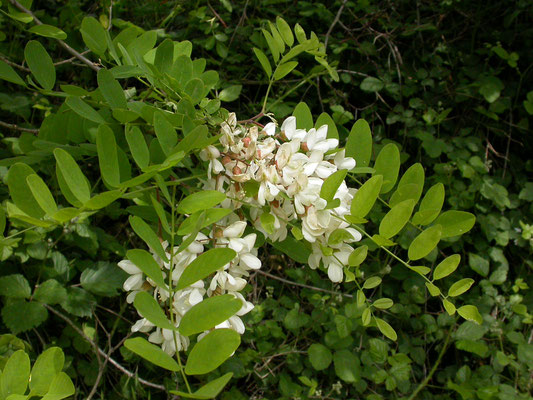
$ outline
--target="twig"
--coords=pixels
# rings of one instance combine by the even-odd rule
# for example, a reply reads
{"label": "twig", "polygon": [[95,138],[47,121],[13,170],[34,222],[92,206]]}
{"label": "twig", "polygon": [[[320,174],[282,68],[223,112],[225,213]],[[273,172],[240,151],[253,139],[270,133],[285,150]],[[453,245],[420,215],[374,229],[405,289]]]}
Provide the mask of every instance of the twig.
{"label": "twig", "polygon": [[419,385],[409,398],[408,400],[414,400],[418,394],[429,382],[436,371],[448,347],[448,346],[452,331],[451,326],[448,333],[443,346],[435,363],[427,376]]}
{"label": "twig", "polygon": [[297,286],[313,290],[327,293],[335,295],[339,295],[344,296],[349,298],[353,298],[353,295],[321,288],[308,285],[299,283],[292,281],[276,276],[264,271],[258,270],[256,272],[267,277],[280,281],[293,286]]}
{"label": "twig", "polygon": [[83,332],[80,328],[75,325],[73,321],[59,311],[50,306],[45,304],[44,306],[51,312],[59,317],[69,324],[79,335],[92,345],[92,346],[99,354],[104,356],[108,362],[115,366],[119,370],[126,375],[131,378],[136,378],[141,384],[161,390],[166,390],[165,386],[151,382],[139,377],[134,373],[128,370],[115,360],[107,355],[107,353],[100,349],[96,343]]}
{"label": "twig", "polygon": [[24,132],[29,132],[34,134],[38,134],[40,130],[36,129],[27,128],[19,127],[18,125],[6,123],[7,122],[0,121],[0,126],[10,129],[16,130]]}
{"label": "twig", "polygon": [[[68,59],[67,59],[54,63],[54,66],[62,65],[68,63],[69,63],[77,59],[75,56]],[[80,54],[84,55],[90,52],[90,50],[87,50],[81,53]]]}
{"label": "twig", "polygon": [[343,0],[343,2],[338,11],[335,17],[326,34],[324,44],[324,46],[327,50],[327,46],[329,39],[329,37],[333,29],[338,22],[342,13],[343,10],[347,2],[347,0]]}
{"label": "twig", "polygon": [[[97,65],[93,62],[71,47],[67,43],[60,39],[56,39],[61,46],[67,51],[75,57],[81,61],[86,64],[95,71],[101,70],[101,67]],[[37,25],[43,25],[43,23],[36,17],[34,13],[26,8],[22,5],[16,0],[9,0],[11,4],[23,12],[31,16]]]}
{"label": "twig", "polygon": [[7,64],[11,66],[26,72],[30,72],[30,69],[28,68],[11,61],[7,58],[3,56],[0,56],[0,60],[4,61]]}
{"label": "twig", "polygon": [[209,8],[211,11],[220,22],[223,26],[224,28],[228,28],[227,24],[225,22],[220,16],[214,9],[208,1],[207,4]]}
{"label": "twig", "polygon": [[112,24],[113,8],[113,0],[110,0],[109,13],[108,21],[108,25],[107,29],[109,32],[112,28]]}

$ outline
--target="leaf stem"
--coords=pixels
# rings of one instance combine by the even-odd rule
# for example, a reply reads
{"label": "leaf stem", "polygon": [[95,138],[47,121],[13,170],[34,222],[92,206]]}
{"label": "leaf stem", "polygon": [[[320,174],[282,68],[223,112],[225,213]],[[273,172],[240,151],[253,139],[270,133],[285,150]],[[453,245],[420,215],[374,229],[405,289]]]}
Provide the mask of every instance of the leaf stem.
{"label": "leaf stem", "polygon": [[[174,313],[173,304],[174,291],[172,285],[173,266],[174,250],[176,210],[175,209],[176,187],[177,186],[173,185],[172,193],[171,214],[171,232],[170,253],[169,276],[168,286],[169,290],[169,295],[168,302],[169,312],[172,324],[175,326],[175,321],[176,319]],[[176,350],[176,358],[178,362],[179,367],[186,386],[189,393],[192,393],[191,389],[186,376],[181,362],[181,358],[179,352],[177,334],[175,330],[172,330],[174,343]]]}
{"label": "leaf stem", "polygon": [[452,331],[452,327],[450,327],[443,346],[435,363],[427,376],[419,385],[416,389],[407,400],[414,400],[420,391],[426,386],[433,376],[437,369],[448,347],[451,336]]}

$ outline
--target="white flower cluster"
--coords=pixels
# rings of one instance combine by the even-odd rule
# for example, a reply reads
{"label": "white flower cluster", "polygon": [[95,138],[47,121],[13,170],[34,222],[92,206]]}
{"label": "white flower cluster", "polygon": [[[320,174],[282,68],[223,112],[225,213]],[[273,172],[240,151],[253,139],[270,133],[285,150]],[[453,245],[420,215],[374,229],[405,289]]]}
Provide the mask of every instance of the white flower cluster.
{"label": "white flower cluster", "polygon": [[[255,227],[273,241],[281,241],[286,238],[288,225],[301,227],[303,238],[312,244],[313,251],[308,261],[310,267],[316,269],[322,261],[332,282],[342,282],[343,270],[353,249],[349,244],[361,240],[361,234],[339,218],[349,213],[355,189],[349,189],[343,180],[334,197],[338,202],[330,208],[320,194],[324,181],[339,169],[352,170],[355,166],[355,159],[345,156],[345,149],[338,149],[339,140],[327,137],[328,125],[309,130],[297,129],[295,116],[287,118],[279,130],[273,121],[260,129],[257,125],[245,126],[238,124],[235,114],[231,113],[227,121],[222,123],[220,142],[223,151],[211,144],[201,152],[202,159],[209,162],[206,188],[219,190],[229,197],[221,206],[237,210],[244,202],[252,207],[250,213]],[[273,229],[267,232],[261,222],[262,213],[269,213],[273,218]],[[329,241],[331,234],[344,229],[341,241]]]}
{"label": "white flower cluster", "polygon": [[[279,130],[273,121],[260,129],[257,125],[245,126],[238,124],[234,113],[221,126],[220,149],[212,145],[201,151],[200,157],[209,163],[205,188],[219,190],[228,196],[220,206],[236,211],[244,204],[250,205],[250,216],[255,228],[273,241],[282,241],[287,237],[288,225],[298,227],[304,239],[312,244],[312,252],[308,261],[310,268],[317,269],[322,262],[332,282],[342,282],[343,270],[353,249],[349,244],[361,240],[361,234],[343,221],[342,217],[349,213],[355,189],[349,189],[343,180],[334,196],[334,204],[329,204],[320,195],[323,182],[338,170],[355,168],[355,159],[345,156],[345,149],[338,149],[338,140],[327,136],[327,125],[308,131],[296,128],[296,117],[287,117]],[[262,267],[255,248],[256,233],[243,236],[247,223],[239,218],[235,212],[213,225],[209,235],[200,232],[186,250],[177,253],[179,246],[173,248],[174,255],[169,254],[168,243],[162,243],[173,266],[153,254],[166,279],[170,276],[175,287],[183,271],[205,250],[205,245],[232,248],[237,254],[235,258],[216,272],[209,282],[199,281],[181,290],[175,291],[172,295],[149,278],[130,260],[123,260],[117,264],[131,276],[124,282],[124,290],[130,292],[126,300],[131,304],[139,291],[150,291],[158,301],[166,302],[171,295],[175,326],[179,327],[181,319],[192,307],[208,297],[229,293],[242,301],[242,307],[236,314],[214,328],[230,328],[241,334],[246,330],[240,317],[253,309],[253,305],[244,298],[240,292],[246,285],[250,270],[256,270]],[[148,341],[161,345],[163,350],[172,356],[176,351],[187,350],[189,343],[188,337],[178,334],[166,329],[157,328],[144,317],[132,326],[132,332],[151,332]],[[271,225],[267,232],[261,221],[264,213],[270,214]],[[330,240],[335,233],[340,231],[339,240]],[[209,332],[199,334],[199,340]]]}
{"label": "white flower cluster", "polygon": [[[199,232],[194,241],[183,251],[176,254],[179,246],[174,247],[174,257],[170,255],[167,242],[162,243],[168,259],[172,259],[172,269],[169,261],[165,262],[155,254],[153,256],[163,272],[163,276],[167,279],[172,270],[172,286],[176,286],[183,272],[193,260],[206,250],[205,245],[209,243],[212,247],[224,247],[233,249],[237,254],[234,259],[219,270],[207,285],[204,281],[200,280],[186,288],[174,292],[172,304],[174,316],[175,326],[178,327],[183,316],[195,305],[201,302],[204,298],[228,293],[233,295],[242,302],[242,307],[236,314],[214,328],[226,328],[232,329],[241,334],[246,330],[240,317],[252,310],[254,306],[244,298],[240,292],[245,286],[247,282],[243,277],[248,277],[249,270],[260,269],[261,261],[256,257],[257,251],[254,247],[256,239],[256,234],[249,234],[243,237],[247,223],[239,220],[235,215],[231,215],[215,226],[208,236]],[[143,275],[142,271],[130,260],[122,260],[117,265],[131,276],[124,282],[123,289],[130,292],[127,298],[128,304],[133,302],[136,294],[141,291],[150,291],[158,301],[164,302],[168,301],[170,294],[167,290],[157,286],[155,282]],[[148,340],[153,343],[160,344],[163,350],[172,356],[177,351],[186,350],[189,345],[189,338],[176,333],[176,342],[172,330],[157,328],[145,318],[141,318],[132,327],[132,332],[151,332]],[[198,340],[205,336],[208,332],[199,335]]]}

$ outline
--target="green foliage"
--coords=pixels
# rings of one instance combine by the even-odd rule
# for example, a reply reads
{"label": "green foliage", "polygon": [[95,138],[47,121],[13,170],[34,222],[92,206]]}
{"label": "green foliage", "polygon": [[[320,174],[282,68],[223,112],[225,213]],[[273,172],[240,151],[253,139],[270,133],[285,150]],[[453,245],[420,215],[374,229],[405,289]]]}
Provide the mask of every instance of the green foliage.
{"label": "green foliage", "polygon": [[[77,1],[56,8],[21,0],[44,24],[7,2],[2,3],[0,79],[1,148],[0,175],[5,183],[0,210],[0,254],[4,266],[0,282],[2,328],[32,343],[31,347],[12,335],[0,336],[0,399],[11,393],[54,399],[72,396],[75,382],[79,397],[86,397],[93,386],[106,398],[166,398],[161,390],[144,386],[137,374],[184,398],[393,398],[397,397],[507,399],[527,398],[531,388],[532,261],[533,240],[530,124],[533,113],[531,82],[531,30],[528,24],[529,3],[520,1],[514,5],[468,2],[410,3],[322,2],[153,2],[135,2],[90,4]],[[162,271],[146,248],[167,261],[173,245],[184,252],[199,231],[206,231],[232,211],[216,207],[229,201],[223,193],[201,189],[206,167],[196,153],[217,140],[215,128],[227,118],[229,105],[242,118],[265,125],[270,112],[279,120],[291,114],[297,116],[297,128],[308,129],[328,125],[328,138],[338,138],[346,153],[356,160],[356,168],[329,177],[320,194],[333,208],[335,191],[342,181],[357,189],[346,221],[364,237],[344,264],[345,282],[333,287],[322,272],[294,266],[307,263],[310,252],[299,226],[293,226],[287,240],[259,248],[265,271],[285,281],[257,273],[245,291],[256,307],[243,319],[248,330],[242,338],[232,331],[217,328],[199,340],[194,336],[224,322],[240,305],[231,295],[211,297],[186,313],[176,334],[189,335],[190,350],[174,360],[140,333],[116,347],[128,333],[138,313],[162,328],[176,329],[156,297],[140,290],[131,308],[120,290],[127,276],[115,264],[125,256],[161,288],[168,287],[168,270]],[[179,288],[212,276],[235,255],[222,248],[206,252],[181,276]],[[103,359],[75,328],[133,373],[129,377]],[[266,232],[277,231],[268,203],[259,221]],[[342,228],[330,235],[325,256],[350,233]],[[73,60],[58,40],[64,40],[91,61]],[[196,390],[188,390],[180,367],[182,363]],[[240,218],[249,219],[252,210],[244,208]]]}

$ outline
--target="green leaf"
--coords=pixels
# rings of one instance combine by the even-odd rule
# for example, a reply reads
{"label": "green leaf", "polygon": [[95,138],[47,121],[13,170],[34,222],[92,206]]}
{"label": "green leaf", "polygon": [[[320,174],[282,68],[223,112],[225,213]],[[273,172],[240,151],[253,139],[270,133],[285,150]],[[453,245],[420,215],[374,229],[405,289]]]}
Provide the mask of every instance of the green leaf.
{"label": "green leaf", "polygon": [[5,399],[9,396],[15,394],[21,395],[25,393],[30,376],[30,360],[27,354],[22,350],[17,350],[8,359],[3,369],[0,380],[0,398]]}
{"label": "green leaf", "polygon": [[67,295],[65,300],[61,302],[61,306],[70,313],[79,317],[88,317],[92,316],[93,309],[96,303],[95,298],[87,291],[81,288],[75,287],[68,287],[67,290]]}
{"label": "green leaf", "polygon": [[61,372],[55,376],[50,385],[48,392],[41,400],[60,400],[72,396],[75,392],[75,388],[69,376],[65,372]]}
{"label": "green leaf", "polygon": [[103,56],[108,46],[107,43],[106,33],[104,29],[100,23],[96,19],[92,17],[85,17],[82,21],[80,30],[83,40],[89,49],[98,55]]}
{"label": "green leaf", "polygon": [[194,213],[183,221],[183,223],[179,226],[178,231],[178,235],[187,235],[193,232],[200,217],[203,212],[205,217],[203,223],[198,227],[201,229],[214,223],[218,221],[232,212],[232,209],[217,208],[213,208],[202,211],[198,211]]}
{"label": "green leaf", "polygon": [[310,130],[313,126],[313,118],[310,110],[308,106],[305,102],[301,102],[294,108],[293,115],[296,119],[296,123],[297,129],[301,129]]}
{"label": "green leaf", "polygon": [[102,209],[121,197],[123,193],[121,190],[114,190],[112,191],[108,191],[100,193],[94,196],[89,200],[83,206],[91,210],[97,210]]}
{"label": "green leaf", "polygon": [[368,167],[372,153],[372,136],[369,124],[363,119],[359,119],[352,127],[347,140],[345,148],[345,156],[354,158],[356,162],[356,167]]}
{"label": "green leaf", "polygon": [[416,203],[419,200],[423,190],[425,175],[423,167],[419,162],[409,167],[400,180],[397,189],[390,198],[389,203],[391,207],[407,199],[413,199]]}
{"label": "green leaf", "polygon": [[99,165],[102,177],[106,184],[112,187],[118,187],[120,184],[120,174],[116,143],[114,134],[110,127],[102,123],[97,130],[96,141]]}
{"label": "green leaf", "polygon": [[442,227],[439,225],[435,225],[426,229],[417,236],[411,243],[408,249],[408,256],[410,260],[417,260],[426,257],[438,244],[440,240],[442,232]]}
{"label": "green leaf", "polygon": [[162,259],[166,261],[168,259],[166,254],[157,235],[147,223],[138,216],[131,216],[129,219],[130,224],[135,232],[150,248],[153,251]]}
{"label": "green leaf", "polygon": [[271,21],[267,21],[275,44],[280,54],[282,54],[285,50],[285,43],[282,37],[278,31],[276,27]]}
{"label": "green leaf", "polygon": [[62,302],[66,299],[67,293],[66,289],[57,281],[53,279],[48,279],[50,280],[45,281],[36,287],[33,298],[37,301],[47,304],[51,305],[58,304]]}
{"label": "green leaf", "polygon": [[365,308],[362,313],[361,316],[361,321],[363,325],[364,326],[368,326],[371,322],[372,317],[371,310],[370,308]]}
{"label": "green leaf", "polygon": [[162,148],[164,153],[168,156],[171,152],[172,149],[176,146],[178,137],[176,132],[172,124],[165,117],[162,112],[156,112],[154,115],[154,127],[156,135]]}
{"label": "green leaf", "polygon": [[62,30],[54,26],[45,24],[35,25],[28,29],[29,32],[34,33],[38,35],[55,39],[62,40],[67,39],[67,34]]}
{"label": "green leaf", "polygon": [[242,89],[242,85],[232,85],[228,87],[227,87],[219,92],[219,96],[218,97],[220,101],[226,102],[230,102],[234,101],[238,99]]}
{"label": "green leaf", "polygon": [[51,384],[56,375],[62,371],[65,358],[62,349],[58,347],[50,347],[41,354],[40,354],[31,370],[31,378],[29,385],[32,395],[44,396],[49,390]]}
{"label": "green leaf", "polygon": [[430,295],[435,297],[440,295],[441,293],[440,289],[437,286],[430,282],[426,282],[425,284],[430,294]]}
{"label": "green leaf", "polygon": [[320,191],[320,197],[324,199],[328,202],[332,201],[338,189],[344,180],[347,174],[347,170],[338,170],[327,178],[326,179],[323,184]]}
{"label": "green leaf", "polygon": [[98,71],[97,76],[97,80],[99,89],[102,95],[107,102],[111,108],[127,109],[127,104],[125,95],[123,90],[121,86],[110,71],[104,68],[103,68]]}
{"label": "green leaf", "polygon": [[21,274],[13,274],[0,277],[0,295],[7,297],[14,298],[29,298],[31,294],[31,289],[29,284],[26,278]]}
{"label": "green leaf", "polygon": [[268,78],[272,77],[272,68],[270,63],[266,55],[259,49],[254,47],[253,49],[254,53],[259,61]]}
{"label": "green leaf", "polygon": [[148,166],[150,159],[150,152],[143,135],[139,127],[134,126],[129,129],[127,129],[125,134],[128,145],[133,158],[141,170],[143,170]]}
{"label": "green leaf", "polygon": [[279,32],[285,43],[290,47],[294,44],[294,37],[291,29],[288,23],[282,18],[278,16],[276,18],[276,25]]}
{"label": "green leaf", "polygon": [[371,277],[366,280],[363,285],[363,289],[372,289],[380,285],[382,281],[383,280],[379,277],[376,276],[372,277]]}
{"label": "green leaf", "polygon": [[82,117],[91,121],[95,122],[99,124],[105,124],[106,122],[102,117],[96,110],[86,103],[79,97],[68,96],[64,103],[76,113]]}
{"label": "green leaf", "polygon": [[42,179],[36,174],[31,174],[26,177],[26,181],[35,199],[39,205],[45,212],[48,215],[52,215],[57,212],[57,205],[48,187]]}
{"label": "green leaf", "polygon": [[439,224],[442,225],[442,238],[446,238],[461,235],[471,230],[475,223],[476,217],[472,214],[468,212],[452,210],[443,213],[435,220],[435,224]]}
{"label": "green leaf", "polygon": [[418,225],[427,225],[434,221],[437,217],[441,210],[444,203],[445,192],[443,183],[437,183],[430,188],[426,193],[420,205],[419,211],[415,213],[412,220],[413,224]]}
{"label": "green leaf", "polygon": [[215,399],[229,381],[233,375],[231,371],[222,376],[209,382],[200,388],[194,393],[190,393],[178,391],[168,391],[172,394],[175,394],[182,397],[186,398],[197,399]]}
{"label": "green leaf", "polygon": [[86,202],[90,199],[90,188],[86,178],[72,156],[64,150],[60,148],[56,148],[53,152],[57,163],[57,169],[60,173],[72,195],[82,204]]}
{"label": "green leaf", "polygon": [[351,215],[360,218],[364,218],[370,211],[374,205],[379,195],[383,181],[383,175],[375,175],[363,184],[355,194],[351,203],[351,207],[350,209]]}
{"label": "green leaf", "polygon": [[177,212],[184,214],[191,214],[198,211],[210,209],[219,204],[227,198],[223,193],[215,190],[207,190],[195,193],[188,196],[180,202],[177,208]]}
{"label": "green leaf", "polygon": [[208,373],[212,371],[222,364],[226,359],[230,357],[240,344],[241,339],[239,334],[233,330],[229,329],[217,329],[212,331],[193,347],[189,355],[185,369],[185,372],[189,375],[200,375]]}
{"label": "green leaf", "polygon": [[480,84],[479,92],[485,99],[488,103],[492,103],[496,101],[500,96],[501,92],[504,88],[504,85],[500,79],[494,76],[489,76],[481,81],[481,86]]}
{"label": "green leaf", "polygon": [[55,84],[56,78],[56,74],[55,67],[51,58],[45,49],[38,41],[30,40],[27,44],[24,51],[24,56],[29,68],[39,84],[46,90],[52,90]]}
{"label": "green leaf", "polygon": [[302,43],[306,41],[307,40],[306,35],[304,30],[301,26],[300,24],[296,23],[294,28],[294,32],[297,39],[299,43]]}
{"label": "green leaf", "polygon": [[202,80],[197,78],[192,78],[185,86],[185,92],[190,98],[193,104],[193,105],[197,105],[204,96],[204,85]]}
{"label": "green leaf", "polygon": [[172,67],[174,60],[174,42],[170,39],[165,39],[157,48],[155,53],[154,66],[162,73],[169,73]]}
{"label": "green leaf", "polygon": [[411,199],[402,202],[391,208],[391,209],[383,218],[380,224],[379,229],[379,235],[389,239],[391,238],[401,231],[405,225],[406,225],[410,218],[415,205],[415,202]]}
{"label": "green leaf", "polygon": [[469,278],[465,278],[456,282],[449,288],[448,292],[448,296],[455,297],[460,295],[468,291],[475,281],[473,279]]}
{"label": "green leaf", "polygon": [[339,139],[339,136],[337,127],[334,121],[331,116],[327,113],[324,112],[320,114],[315,123],[315,128],[317,129],[323,126],[323,125],[327,125],[328,127],[327,138],[330,138]]}
{"label": "green leaf", "polygon": [[237,254],[234,250],[227,248],[214,248],[200,255],[190,263],[181,276],[176,286],[176,290],[180,290],[196,282],[205,278],[224,266],[235,258]]}
{"label": "green leaf", "polygon": [[387,309],[393,306],[394,303],[392,299],[388,298],[380,298],[372,303],[372,304],[375,308],[382,309]]}
{"label": "green leaf", "polygon": [[443,299],[442,301],[445,309],[450,316],[454,315],[456,311],[456,308],[453,303],[452,303],[446,299]]}
{"label": "green leaf", "polygon": [[26,83],[24,81],[12,67],[6,63],[4,61],[0,60],[0,79],[16,84],[23,86],[26,86]]}
{"label": "green leaf", "polygon": [[381,333],[391,340],[396,341],[397,339],[397,335],[395,331],[392,327],[392,326],[382,319],[375,317],[375,321],[377,326]]}
{"label": "green leaf", "polygon": [[293,238],[289,236],[282,242],[277,241],[272,243],[273,247],[283,252],[293,260],[297,262],[302,264],[306,264],[311,253],[309,249],[304,243],[303,241],[298,241]]}
{"label": "green leaf", "polygon": [[129,260],[139,268],[145,275],[151,279],[160,287],[166,289],[167,285],[164,279],[163,274],[159,265],[155,260],[152,254],[144,250],[140,249],[133,249],[127,251],[126,256]]}
{"label": "green leaf", "polygon": [[400,153],[398,147],[394,144],[390,143],[382,148],[376,159],[374,168],[375,170],[374,175],[383,175],[383,184],[380,193],[388,193],[394,186],[398,177],[400,165]]}
{"label": "green leaf", "polygon": [[140,292],[136,294],[134,301],[134,305],[137,310],[141,316],[149,321],[158,327],[164,329],[173,330],[177,330],[167,317],[157,301],[148,293],[144,291],[140,291]]}
{"label": "green leaf", "polygon": [[10,168],[7,177],[7,184],[12,200],[19,209],[28,215],[35,218],[40,218],[45,215],[45,211],[41,209],[40,205],[35,199],[32,191],[26,180],[28,176],[35,174],[35,171],[27,165],[22,163],[15,163]]}
{"label": "green leaf", "polygon": [[438,280],[443,278],[449,275],[455,271],[460,263],[461,257],[459,254],[455,254],[446,258],[438,264],[433,273],[433,279]]}
{"label": "green leaf", "polygon": [[362,264],[366,258],[368,253],[368,246],[364,245],[361,246],[356,248],[350,255],[348,260],[348,264],[353,267],[354,267],[358,266]]}
{"label": "green leaf", "polygon": [[137,336],[136,338],[128,339],[124,342],[124,347],[150,362],[158,366],[171,371],[179,371],[180,369],[179,365],[173,358],[163,351],[160,347],[149,342],[145,339]]}
{"label": "green leaf", "polygon": [[3,235],[5,230],[6,224],[6,214],[4,209],[0,207],[0,239]]}
{"label": "green leaf", "polygon": [[360,380],[361,376],[361,369],[359,359],[353,353],[348,350],[340,350],[335,353],[333,359],[335,368],[335,372],[338,377],[342,380],[349,383],[354,383]]}
{"label": "green leaf", "polygon": [[470,305],[465,305],[457,309],[458,314],[465,319],[476,323],[480,326],[483,322],[483,319],[476,306]]}
{"label": "green leaf", "polygon": [[[42,304],[35,302],[27,302],[24,300],[17,300],[7,304],[3,307],[1,312],[3,321],[12,333],[15,334],[29,330],[38,326],[47,319],[48,313],[46,309]],[[20,317],[24,315],[24,319]]]}
{"label": "green leaf", "polygon": [[274,215],[273,215],[269,213],[262,213],[260,217],[260,221],[261,225],[266,232],[270,235],[274,233],[275,227],[275,223],[276,219],[275,219]]}
{"label": "green leaf", "polygon": [[288,61],[288,62],[278,65],[275,70],[273,76],[274,80],[279,80],[283,78],[291,72],[298,65],[298,61]]}
{"label": "green leaf", "polygon": [[115,296],[119,293],[127,276],[125,272],[115,266],[117,265],[107,262],[98,262],[95,267],[88,268],[84,269],[80,277],[81,286],[85,289],[97,295],[110,297]]}
{"label": "green leaf", "polygon": [[383,81],[377,78],[373,77],[367,77],[361,82],[360,86],[361,90],[368,92],[377,92],[383,89],[385,85]]}
{"label": "green leaf", "polygon": [[182,318],[179,326],[179,330],[182,335],[188,336],[206,331],[225,321],[236,314],[242,307],[242,302],[234,296],[230,294],[207,298],[190,308]]}
{"label": "green leaf", "polygon": [[490,269],[490,264],[488,260],[477,254],[473,253],[469,253],[469,264],[470,268],[479,274],[484,277],[487,277],[489,273]]}
{"label": "green leaf", "polygon": [[262,32],[264,36],[274,61],[274,63],[277,63],[279,59],[280,55],[280,50],[279,52],[278,47],[273,37],[267,30],[263,29],[262,28]]}
{"label": "green leaf", "polygon": [[333,357],[330,350],[322,344],[315,343],[310,346],[308,350],[308,354],[309,360],[314,369],[318,371],[328,368],[332,361]]}

